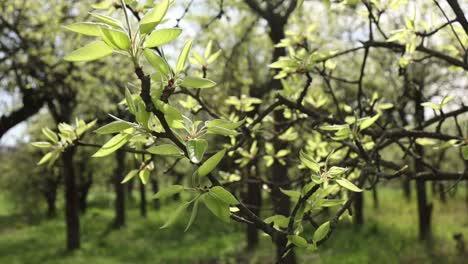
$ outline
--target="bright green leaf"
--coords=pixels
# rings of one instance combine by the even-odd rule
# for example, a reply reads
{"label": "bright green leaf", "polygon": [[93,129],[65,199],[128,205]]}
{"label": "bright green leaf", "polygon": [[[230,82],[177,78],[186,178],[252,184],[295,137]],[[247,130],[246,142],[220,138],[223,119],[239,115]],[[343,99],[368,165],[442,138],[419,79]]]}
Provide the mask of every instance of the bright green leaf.
{"label": "bright green leaf", "polygon": [[200,163],[203,158],[205,152],[208,146],[208,142],[206,140],[202,139],[192,139],[194,140],[189,140],[187,143],[187,150],[190,160],[194,163]]}
{"label": "bright green leaf", "polygon": [[190,203],[184,203],[175,210],[166,222],[161,228],[162,229],[169,227],[171,225],[185,212],[188,207]]}
{"label": "bright green leaf", "polygon": [[220,151],[212,156],[208,159],[199,167],[198,172],[199,176],[202,177],[206,176],[207,175],[212,171],[213,171],[223,158],[226,152],[226,149],[225,149],[221,151]]}
{"label": "bright green leaf", "polygon": [[125,32],[117,30],[101,27],[102,37],[105,42],[111,47],[122,50],[128,50],[130,47],[130,42],[129,37]]}
{"label": "bright green leaf", "polygon": [[138,174],[139,170],[138,170],[134,169],[136,170],[131,170],[125,177],[121,182],[122,184],[125,183],[129,181]]}
{"label": "bright green leaf", "polygon": [[173,156],[178,156],[182,155],[181,150],[176,146],[172,144],[161,144],[163,145],[153,146],[147,149],[147,151],[151,153],[156,155]]}
{"label": "bright green leaf", "polygon": [[182,51],[179,56],[176,66],[176,73],[180,73],[184,69],[187,58],[190,52],[193,40],[189,40],[184,46]]}
{"label": "bright green leaf", "polygon": [[184,186],[180,185],[173,185],[168,187],[167,187],[158,191],[152,198],[155,199],[162,199],[176,194],[179,193],[184,190]]}
{"label": "bright green leaf", "polygon": [[183,29],[174,28],[170,28],[172,29],[163,29],[157,30],[150,34],[147,38],[145,43],[145,47],[147,48],[158,47],[162,45],[166,44],[174,40],[181,34],[182,30]]}
{"label": "bright green leaf", "polygon": [[230,221],[230,213],[229,204],[225,203],[209,193],[205,194],[207,195],[201,196],[203,197],[203,201],[204,203],[207,207],[213,214],[224,222],[229,223]]}
{"label": "bright green leaf", "polygon": [[163,0],[163,1],[150,11],[141,19],[140,24],[140,33],[142,34],[146,34],[152,31],[162,20],[166,14],[169,6],[169,0]]}
{"label": "bright green leaf", "polygon": [[217,85],[216,84],[216,83],[208,79],[198,77],[188,76],[182,81],[181,86],[191,88],[202,88],[200,89],[207,88],[211,88]]}
{"label": "bright green leaf", "polygon": [[210,193],[216,196],[217,198],[230,205],[235,205],[239,204],[238,200],[228,191],[222,187],[220,186],[216,186],[210,189]]}
{"label": "bright green leaf", "polygon": [[100,134],[107,134],[118,133],[124,130],[132,127],[130,123],[122,121],[115,121],[101,127],[94,131],[95,133]]}
{"label": "bright green leaf", "polygon": [[64,28],[73,32],[85,35],[92,36],[100,37],[101,35],[101,29],[103,25],[98,23],[86,22],[78,22],[80,23],[76,23],[66,26],[64,26]]}
{"label": "bright green leaf", "polygon": [[313,239],[316,242],[318,242],[326,237],[330,229],[330,222],[328,221],[318,227],[316,231],[314,232]]}
{"label": "bright green leaf", "polygon": [[119,133],[103,145],[93,156],[94,157],[104,157],[109,155],[125,145],[129,140],[131,137],[131,135],[126,133]]}
{"label": "bright green leaf", "polygon": [[339,178],[335,180],[339,185],[351,191],[356,192],[362,192],[363,190],[358,187],[348,180],[344,178]]}
{"label": "bright green leaf", "polygon": [[105,57],[111,55],[113,52],[112,48],[108,46],[105,42],[101,41],[95,41],[83,47],[72,52],[66,56],[65,55],[64,60],[73,62],[77,62],[90,61]]}

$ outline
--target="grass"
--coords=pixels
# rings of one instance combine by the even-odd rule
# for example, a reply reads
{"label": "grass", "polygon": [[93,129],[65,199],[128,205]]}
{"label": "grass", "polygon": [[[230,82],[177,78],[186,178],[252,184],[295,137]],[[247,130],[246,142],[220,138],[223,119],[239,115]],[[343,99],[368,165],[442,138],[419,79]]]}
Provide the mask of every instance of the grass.
{"label": "grass", "polygon": [[[137,205],[129,205],[126,228],[116,231],[109,228],[113,217],[112,205],[105,200],[110,198],[102,195],[92,198],[91,210],[81,218],[82,249],[70,254],[64,251],[64,235],[65,227],[62,217],[52,220],[44,220],[30,224],[17,215],[10,214],[11,207],[0,195],[0,263],[22,264],[24,263],[77,264],[144,263],[235,263],[247,258],[253,263],[272,263],[274,259],[274,250],[268,238],[263,236],[260,247],[253,256],[247,256],[243,250],[245,246],[243,228],[240,224],[225,225],[214,218],[203,208],[190,231],[183,233],[185,223],[177,223],[174,227],[167,229],[158,229],[175,207],[175,203],[164,207],[160,211],[150,210],[147,219],[143,219],[138,215]],[[455,254],[455,243],[452,237],[454,233],[463,233],[465,240],[468,236],[468,215],[466,206],[461,193],[455,198],[450,199],[446,205],[434,200],[433,223],[434,241],[430,244],[417,241],[417,221],[415,200],[408,204],[404,201],[399,190],[383,187],[379,190],[380,208],[374,209],[370,200],[372,193],[366,193],[365,208],[366,222],[364,226],[357,228],[351,224],[344,222],[328,242],[315,253],[299,251],[300,263],[360,263],[463,263],[462,259]]]}

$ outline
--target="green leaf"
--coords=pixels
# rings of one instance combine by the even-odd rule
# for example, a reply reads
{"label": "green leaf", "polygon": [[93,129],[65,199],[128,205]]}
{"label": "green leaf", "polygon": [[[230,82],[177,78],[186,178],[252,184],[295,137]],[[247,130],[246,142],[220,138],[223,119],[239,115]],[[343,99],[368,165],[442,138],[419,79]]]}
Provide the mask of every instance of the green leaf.
{"label": "green leaf", "polygon": [[45,154],[37,164],[37,165],[41,165],[51,160],[54,154],[54,152],[49,152]]}
{"label": "green leaf", "polygon": [[103,145],[93,156],[94,157],[104,157],[109,155],[125,145],[129,140],[131,137],[131,135],[126,133],[119,133]]}
{"label": "green leaf", "polygon": [[139,172],[139,177],[142,183],[145,185],[147,184],[150,177],[150,171],[146,169],[144,169]]}
{"label": "green leaf", "polygon": [[214,134],[226,136],[235,136],[239,134],[237,131],[228,129],[221,127],[213,126],[215,127],[211,127],[207,128],[207,134]]}
{"label": "green leaf", "polygon": [[188,56],[190,52],[191,47],[193,42],[192,40],[189,40],[184,46],[182,51],[179,56],[176,66],[176,74],[179,73],[184,70],[185,64]]}
{"label": "green leaf", "polygon": [[95,13],[90,13],[91,15],[92,16],[104,23],[108,25],[113,26],[118,28],[122,28],[122,24],[117,20],[111,17]]}
{"label": "green leaf", "polygon": [[147,38],[145,43],[145,47],[147,48],[158,47],[162,45],[166,44],[174,40],[181,34],[182,30],[182,29],[175,28],[171,29],[165,29],[157,30],[150,34]]}
{"label": "green leaf", "polygon": [[173,156],[178,156],[182,155],[182,153],[180,149],[176,146],[172,144],[161,144],[163,145],[153,146],[147,149],[147,151],[151,153],[156,155]]}
{"label": "green leaf", "polygon": [[244,122],[244,120],[236,122],[232,122],[228,120],[222,119],[214,119],[206,122],[206,126],[207,128],[214,127],[221,127],[227,129],[233,130],[236,129],[241,126]]}
{"label": "green leaf", "polygon": [[118,133],[124,130],[133,127],[128,122],[120,121],[115,121],[101,127],[94,131],[95,133],[100,134],[107,134]]}
{"label": "green leaf", "polygon": [[379,119],[380,115],[380,113],[375,115],[371,118],[369,118],[362,121],[359,126],[361,131],[366,129],[367,128],[371,126]]}
{"label": "green leaf", "polygon": [[187,142],[187,150],[190,160],[194,163],[200,163],[208,146],[208,142],[206,140],[202,139],[192,139]]}
{"label": "green leaf", "polygon": [[70,31],[84,35],[100,37],[101,35],[101,29],[103,25],[98,23],[88,22],[78,22],[80,23],[76,23],[66,26],[64,26],[64,28]]}
{"label": "green leaf", "polygon": [[43,142],[34,142],[30,144],[33,146],[39,148],[46,148],[44,149],[51,148],[53,145],[49,142],[45,142],[45,141]]}
{"label": "green leaf", "polygon": [[462,152],[464,160],[468,160],[468,145],[466,145],[462,147]]}
{"label": "green leaf", "polygon": [[170,71],[170,69],[166,62],[163,58],[158,55],[153,51],[149,49],[144,49],[144,55],[148,61],[155,69],[161,73],[166,76],[169,75]]}
{"label": "green leaf", "polygon": [[188,76],[182,81],[181,86],[191,88],[198,88],[202,89],[207,88],[211,88],[217,85],[216,84],[216,83],[208,79],[190,76]]}
{"label": "green leaf", "polygon": [[203,177],[207,175],[213,170],[214,170],[223,158],[226,152],[226,149],[220,151],[212,156],[201,165],[198,170],[198,173],[200,177]]}
{"label": "green leaf", "polygon": [[127,182],[129,181],[138,174],[139,170],[133,169],[135,170],[131,170],[125,177],[121,182],[122,184]]}
{"label": "green leaf", "polygon": [[160,190],[151,198],[156,199],[162,199],[176,194],[179,193],[184,190],[184,186],[180,185],[173,185],[166,188]]}
{"label": "green leaf", "polygon": [[184,231],[185,232],[190,228],[194,221],[198,213],[199,203],[199,199],[196,199],[193,206],[191,216],[187,225]]}
{"label": "green leaf", "polygon": [[229,205],[235,205],[239,204],[238,200],[228,191],[222,187],[220,186],[216,186],[210,189],[210,193],[216,196],[216,197]]}
{"label": "green leaf", "polygon": [[65,55],[64,60],[72,62],[75,62],[90,61],[105,57],[111,55],[113,52],[112,48],[108,46],[105,42],[101,41],[95,41],[83,47],[72,52],[66,56]]}
{"label": "green leaf", "polygon": [[300,154],[300,159],[303,164],[314,172],[318,174],[320,174],[320,165],[310,158],[305,152],[301,151]]}
{"label": "green leaf", "polygon": [[338,176],[343,174],[348,171],[348,169],[340,167],[334,166],[332,166],[328,171],[330,175],[334,177],[334,176]]}
{"label": "green leaf", "polygon": [[169,218],[166,222],[160,229],[163,229],[168,227],[171,225],[185,212],[188,207],[190,203],[185,203],[183,204],[177,208],[174,212]]}
{"label": "green leaf", "polygon": [[301,193],[299,191],[291,190],[287,190],[280,188],[280,191],[284,194],[294,199],[299,199],[301,197]]}
{"label": "green leaf", "polygon": [[130,112],[133,114],[137,113],[136,112],[136,108],[134,100],[132,95],[128,89],[127,87],[125,90],[125,94],[126,102]]}
{"label": "green leaf", "polygon": [[207,46],[205,50],[204,57],[207,58],[211,55],[212,48],[213,44],[213,42],[214,41],[210,40],[207,45]]}
{"label": "green leaf", "polygon": [[46,127],[42,129],[42,133],[50,140],[54,143],[57,143],[58,142],[58,138],[57,134],[53,132],[53,131]]}
{"label": "green leaf", "polygon": [[335,180],[339,185],[351,191],[356,192],[362,192],[363,190],[358,187],[348,180],[344,178],[339,178]]}
{"label": "green leaf", "polygon": [[288,226],[289,222],[289,218],[283,215],[276,215],[268,217],[263,221],[268,224],[273,223],[275,228],[285,228]]}
{"label": "green leaf", "polygon": [[330,229],[330,222],[328,221],[318,227],[316,231],[314,232],[313,239],[315,242],[319,242],[321,240],[325,238],[328,233]]}
{"label": "green leaf", "polygon": [[418,144],[424,146],[433,146],[437,144],[437,141],[431,138],[418,138],[414,141]]}
{"label": "green leaf", "polygon": [[222,53],[222,50],[218,50],[217,52],[213,54],[208,58],[207,59],[207,64],[210,64],[217,60]]}
{"label": "green leaf", "polygon": [[230,221],[230,214],[229,205],[220,200],[208,192],[206,195],[202,196],[203,197],[203,201],[209,210],[217,217],[224,222],[229,223]]}
{"label": "green leaf", "polygon": [[288,238],[288,240],[296,246],[302,248],[304,248],[308,246],[308,244],[307,240],[300,236],[296,235],[290,235],[286,237]]}
{"label": "green leaf", "polygon": [[140,24],[140,33],[142,34],[146,34],[152,31],[162,20],[166,14],[169,6],[169,0],[163,0],[163,1],[150,11],[141,19]]}
{"label": "green leaf", "polygon": [[426,103],[421,103],[421,106],[426,107],[427,107],[431,108],[435,110],[439,110],[441,109],[441,105],[430,102],[424,102]]}
{"label": "green leaf", "polygon": [[111,47],[122,50],[128,50],[130,47],[130,41],[129,37],[125,32],[107,28],[103,27],[101,28],[102,36],[103,40]]}

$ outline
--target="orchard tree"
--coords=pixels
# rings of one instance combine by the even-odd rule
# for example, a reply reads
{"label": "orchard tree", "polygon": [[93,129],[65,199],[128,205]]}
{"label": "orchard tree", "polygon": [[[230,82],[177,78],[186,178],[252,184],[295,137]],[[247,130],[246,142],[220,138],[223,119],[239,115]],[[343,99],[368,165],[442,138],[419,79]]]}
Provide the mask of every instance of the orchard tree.
{"label": "orchard tree", "polygon": [[[140,1],[105,1],[93,6],[90,21],[66,25],[67,30],[92,38],[90,42],[65,56],[64,60],[74,62],[92,61],[106,57],[123,57],[136,78],[128,80],[123,103],[128,114],[112,115],[113,121],[96,130],[97,135],[114,134],[104,145],[82,141],[81,137],[92,125],[79,120],[73,125],[60,124],[58,133],[47,133],[50,141],[34,144],[48,151],[40,162],[52,164],[58,157],[77,147],[99,147],[93,157],[102,158],[117,151],[133,153],[139,164],[125,176],[122,183],[138,177],[143,184],[148,183],[156,163],[186,163],[185,181],[160,189],[153,197],[159,199],[182,193],[178,207],[161,228],[167,228],[190,210],[186,230],[196,219],[199,206],[205,206],[223,222],[236,221],[250,226],[249,236],[255,237],[253,230],[257,229],[271,237],[276,247],[278,262],[295,263],[294,248],[314,251],[329,238],[340,220],[349,213],[353,204],[357,210],[355,221],[362,221],[362,190],[375,188],[380,181],[404,177],[416,181],[421,239],[430,239],[430,212],[425,189],[427,180],[467,180],[467,134],[463,127],[468,109],[459,93],[433,87],[437,82],[428,78],[434,70],[449,76],[443,85],[449,87],[466,79],[467,64],[468,26],[463,9],[456,0],[448,0],[446,5],[434,0],[432,4],[400,1],[304,1],[219,1],[219,13],[204,25],[209,28],[231,10],[240,16],[251,14],[258,16],[246,31],[255,34],[257,20],[263,20],[270,46],[253,47],[252,57],[238,58],[239,47],[234,45],[229,56],[215,48],[214,41],[207,41],[204,50],[191,40],[185,40],[180,52],[173,52],[182,32],[179,23],[190,10],[190,1],[174,27],[168,24],[170,0],[140,3]],[[441,151],[455,153],[459,170],[455,171],[438,166],[426,153]],[[269,196],[273,209],[273,215],[260,215],[262,196]],[[405,8],[438,12],[435,20],[428,22],[424,13],[406,14]],[[438,100],[427,101],[433,91],[446,94]],[[321,27],[332,33],[322,37]],[[330,207],[332,215],[320,214]],[[250,40],[247,33],[239,43]],[[217,39],[218,46],[222,46],[223,39]],[[246,191],[235,186],[247,186]]]}

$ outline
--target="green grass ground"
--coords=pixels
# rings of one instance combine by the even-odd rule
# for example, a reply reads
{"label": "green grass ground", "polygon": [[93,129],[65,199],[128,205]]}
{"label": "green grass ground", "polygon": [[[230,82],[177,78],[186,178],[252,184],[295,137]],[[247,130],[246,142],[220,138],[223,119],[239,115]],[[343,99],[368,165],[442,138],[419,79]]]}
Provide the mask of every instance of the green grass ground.
{"label": "green grass ground", "polygon": [[[33,224],[25,222],[19,215],[10,215],[11,209],[6,200],[0,196],[0,263],[19,264],[49,263],[98,264],[123,263],[235,263],[239,256],[253,263],[272,263],[274,255],[273,247],[267,237],[262,238],[260,249],[252,256],[247,256],[244,252],[244,227],[237,224],[227,226],[212,217],[209,212],[202,210],[196,222],[188,232],[184,233],[184,222],[168,229],[158,229],[174,209],[174,205],[165,206],[159,211],[150,210],[147,219],[141,219],[138,213],[137,205],[130,205],[127,228],[117,231],[109,229],[113,216],[112,206],[101,197],[94,197],[92,207],[82,219],[82,249],[70,255],[64,251],[64,223],[62,217],[52,220],[42,220]],[[366,193],[366,224],[359,229],[349,224],[342,224],[329,241],[315,253],[299,251],[300,263],[360,263],[468,263],[455,254],[455,243],[452,237],[454,233],[462,233],[468,241],[468,215],[462,192],[444,206],[438,200],[434,202],[433,226],[434,242],[428,246],[417,241],[417,222],[415,201],[406,204],[399,190],[384,188],[379,190],[380,208],[374,209],[370,200],[372,193]]]}

